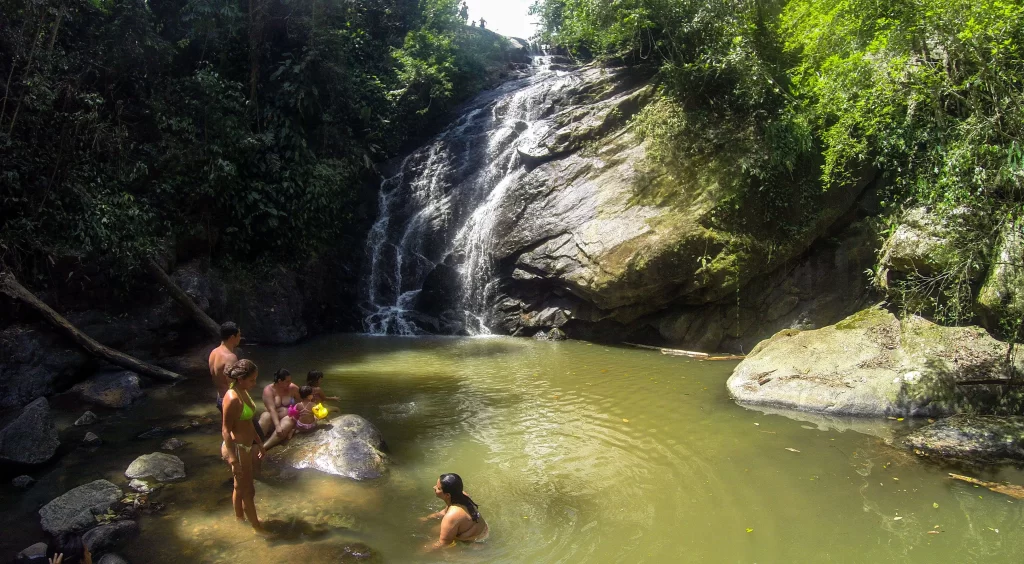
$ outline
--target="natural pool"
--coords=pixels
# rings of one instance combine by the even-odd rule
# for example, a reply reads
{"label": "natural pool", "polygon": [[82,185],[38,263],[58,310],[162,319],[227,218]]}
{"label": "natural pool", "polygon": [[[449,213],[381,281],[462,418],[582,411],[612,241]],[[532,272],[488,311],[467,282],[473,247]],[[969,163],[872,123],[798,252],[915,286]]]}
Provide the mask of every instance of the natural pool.
{"label": "natural pool", "polygon": [[[220,439],[214,428],[180,437],[192,443],[179,454],[186,462],[190,479],[152,496],[167,507],[161,514],[142,518],[142,533],[122,552],[134,562],[339,562],[343,544],[357,542],[373,548],[385,562],[825,562],[883,562],[902,560],[926,562],[1019,562],[1024,550],[1024,503],[946,478],[946,469],[889,446],[882,438],[911,422],[834,422],[834,427],[745,409],[729,400],[724,383],[736,363],[698,361],[641,350],[575,342],[552,343],[510,338],[390,338],[343,335],[316,339],[294,348],[250,348],[245,354],[260,364],[262,384],[281,366],[299,375],[314,367],[326,372],[325,391],[341,396],[340,411],[360,414],[378,426],[388,444],[393,464],[388,478],[361,484],[305,470],[292,479],[268,478],[257,486],[257,509],[284,538],[265,542],[233,522],[227,469],[216,454]],[[70,452],[26,495],[3,490],[4,526],[9,533],[2,542],[4,558],[37,539],[34,508],[70,487],[102,477],[123,485],[122,471],[136,455],[156,450],[159,440],[140,441],[131,437],[174,411],[193,416],[214,414],[204,380],[163,389],[126,414],[109,414],[99,434],[108,442],[96,452]],[[437,533],[416,519],[440,507],[430,488],[442,472],[459,472],[493,531],[488,542],[428,555],[419,552]],[[1024,472],[1005,467],[977,477],[1024,484]],[[856,424],[875,435],[835,429]]]}

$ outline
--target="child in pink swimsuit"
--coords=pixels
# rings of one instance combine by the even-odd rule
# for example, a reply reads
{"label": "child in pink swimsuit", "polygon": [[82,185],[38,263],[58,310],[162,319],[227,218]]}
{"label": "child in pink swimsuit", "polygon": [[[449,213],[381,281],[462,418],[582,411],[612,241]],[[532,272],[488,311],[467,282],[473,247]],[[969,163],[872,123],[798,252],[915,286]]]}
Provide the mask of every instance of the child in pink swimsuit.
{"label": "child in pink swimsuit", "polygon": [[313,401],[313,388],[309,385],[300,387],[299,394],[302,401],[294,405],[289,408],[289,415],[295,419],[296,423],[296,427],[299,432],[308,432],[314,430],[317,426],[317,421],[313,411],[315,404]]}

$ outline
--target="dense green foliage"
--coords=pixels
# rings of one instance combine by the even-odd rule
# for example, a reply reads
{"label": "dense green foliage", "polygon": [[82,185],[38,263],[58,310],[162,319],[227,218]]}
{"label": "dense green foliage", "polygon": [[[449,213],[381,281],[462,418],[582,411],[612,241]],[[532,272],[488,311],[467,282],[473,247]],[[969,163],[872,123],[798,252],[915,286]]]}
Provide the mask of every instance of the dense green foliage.
{"label": "dense green foliage", "polygon": [[634,121],[639,133],[649,140],[654,160],[677,174],[671,183],[677,194],[658,186],[659,199],[691,198],[705,186],[717,187],[716,217],[744,219],[730,224],[749,228],[752,211],[782,239],[802,230],[801,202],[813,201],[813,191],[856,180],[872,169],[883,172],[894,223],[907,205],[928,205],[950,228],[949,252],[954,254],[947,271],[903,280],[907,307],[925,310],[950,323],[972,318],[973,294],[991,258],[998,231],[1024,212],[1024,7],[1020,0],[893,0],[618,0],[538,0],[532,10],[542,21],[542,39],[581,57],[616,57],[658,67],[662,96]]}
{"label": "dense green foliage", "polygon": [[102,255],[128,268],[154,249],[177,240],[202,241],[214,255],[229,260],[298,261],[352,234],[352,205],[375,163],[394,155],[410,137],[485,84],[488,69],[505,55],[502,37],[467,26],[456,0],[369,0],[360,2],[309,0],[0,0],[0,203],[0,258],[5,266],[28,272],[36,261],[59,254]]}

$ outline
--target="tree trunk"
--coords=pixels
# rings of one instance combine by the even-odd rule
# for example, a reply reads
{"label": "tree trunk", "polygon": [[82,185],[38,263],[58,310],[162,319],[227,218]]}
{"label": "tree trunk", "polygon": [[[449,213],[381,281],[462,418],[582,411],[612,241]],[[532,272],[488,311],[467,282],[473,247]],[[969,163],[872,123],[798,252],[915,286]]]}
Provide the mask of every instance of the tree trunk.
{"label": "tree trunk", "polygon": [[28,305],[40,313],[48,322],[75,342],[91,355],[128,370],[163,381],[177,381],[185,379],[178,374],[146,363],[101,344],[79,330],[63,317],[22,286],[10,272],[1,272],[0,277],[0,292]]}
{"label": "tree trunk", "polygon": [[147,269],[156,280],[166,289],[173,299],[186,309],[193,319],[212,337],[216,340],[220,339],[220,326],[202,310],[198,306],[189,295],[182,290],[152,258],[148,258],[144,261]]}

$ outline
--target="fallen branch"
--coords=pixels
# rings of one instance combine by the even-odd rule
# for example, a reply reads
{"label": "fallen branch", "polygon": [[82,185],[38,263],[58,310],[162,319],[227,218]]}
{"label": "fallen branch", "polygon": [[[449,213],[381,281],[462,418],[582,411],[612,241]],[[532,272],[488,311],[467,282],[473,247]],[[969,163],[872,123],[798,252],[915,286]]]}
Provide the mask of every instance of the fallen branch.
{"label": "fallen branch", "polygon": [[202,310],[192,299],[189,295],[182,290],[152,258],[147,258],[144,262],[147,269],[150,273],[168,292],[173,299],[186,309],[191,316],[214,340],[220,340],[220,330],[219,325]]}
{"label": "fallen branch", "polygon": [[716,361],[721,360],[741,360],[746,357],[743,355],[712,355],[708,353],[667,348],[624,342],[624,344],[635,347],[652,350],[656,350],[666,355],[677,356],[684,356],[695,359]]}
{"label": "fallen branch", "polygon": [[79,330],[63,317],[22,286],[10,272],[1,272],[0,277],[0,292],[29,306],[36,310],[52,325],[70,338],[88,353],[122,368],[163,381],[178,381],[184,378],[173,372],[146,363],[101,344]]}
{"label": "fallen branch", "polygon": [[1019,499],[1024,499],[1024,487],[1010,484],[1003,484],[985,481],[966,476],[950,473],[948,474],[951,478],[987,488],[995,492]]}

